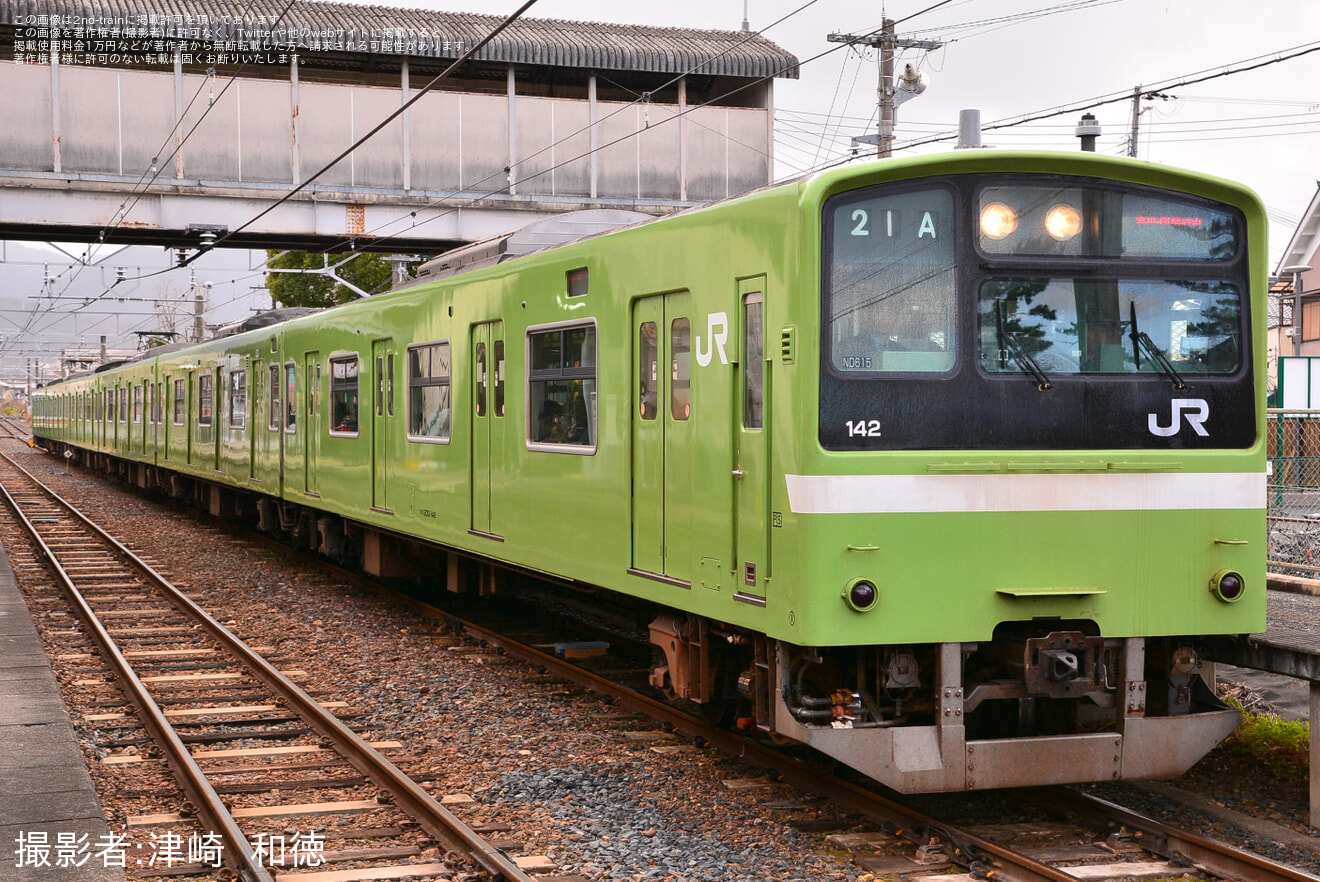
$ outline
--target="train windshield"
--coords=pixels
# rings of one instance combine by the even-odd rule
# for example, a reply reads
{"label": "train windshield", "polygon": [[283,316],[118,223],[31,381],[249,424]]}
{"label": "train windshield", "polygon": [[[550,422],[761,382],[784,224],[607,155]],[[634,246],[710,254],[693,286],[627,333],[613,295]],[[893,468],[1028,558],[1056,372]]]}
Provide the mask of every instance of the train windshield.
{"label": "train windshield", "polygon": [[[1248,253],[1244,215],[1236,208],[1187,194],[1120,182],[1058,175],[978,174],[900,182],[840,193],[826,202],[823,219],[821,440],[828,449],[992,448],[996,449],[1246,445],[1254,442]],[[1153,436],[1146,427],[1172,413],[1172,399],[1205,401],[1216,432]]]}
{"label": "train windshield", "polygon": [[1066,278],[1009,279],[991,278],[980,283],[978,365],[987,372],[1019,371],[1024,352],[1048,376],[1099,373],[1160,373],[1167,364],[1180,374],[1233,374],[1241,365],[1242,304],[1239,288],[1231,283],[1132,279],[1114,280]]}

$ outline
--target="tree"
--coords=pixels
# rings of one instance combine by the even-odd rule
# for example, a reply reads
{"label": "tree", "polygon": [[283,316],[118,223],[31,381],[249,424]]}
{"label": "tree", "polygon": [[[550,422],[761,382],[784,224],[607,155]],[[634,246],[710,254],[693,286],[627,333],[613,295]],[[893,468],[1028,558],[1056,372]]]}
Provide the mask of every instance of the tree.
{"label": "tree", "polygon": [[343,256],[294,251],[284,252],[268,251],[268,266],[275,269],[308,270],[308,272],[282,272],[266,274],[266,284],[274,302],[282,307],[308,307],[323,308],[358,300],[361,295],[348,286],[339,283],[324,270],[332,266],[335,274],[369,294],[380,293],[388,288],[391,276],[391,265],[382,255],[363,253],[341,264]]}

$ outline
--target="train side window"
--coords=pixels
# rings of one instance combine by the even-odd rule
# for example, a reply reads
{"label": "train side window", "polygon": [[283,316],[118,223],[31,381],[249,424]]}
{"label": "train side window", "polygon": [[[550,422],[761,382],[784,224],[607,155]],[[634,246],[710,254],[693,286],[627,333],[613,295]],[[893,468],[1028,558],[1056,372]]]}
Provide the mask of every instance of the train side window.
{"label": "train side window", "polygon": [[567,452],[589,453],[594,451],[596,442],[596,330],[594,325],[578,325],[528,332],[529,374],[528,438],[532,445],[546,445],[548,449],[567,447]]}
{"label": "train side window", "polygon": [[748,429],[760,429],[763,425],[763,373],[762,294],[754,293],[746,296],[744,301],[743,400],[744,427]]}
{"label": "train side window", "polygon": [[103,394],[94,395],[95,409],[95,420],[99,422],[104,420],[104,405]]}
{"label": "train side window", "polygon": [[448,441],[450,434],[450,389],[451,377],[450,346],[448,341],[408,346],[408,436],[411,440]]}
{"label": "train side window", "polygon": [[383,356],[376,356],[376,390],[374,406],[376,416],[384,416],[385,408],[385,364]]}
{"label": "train side window", "polygon": [[[285,433],[295,433],[297,421],[297,378],[296,365],[290,361],[284,365],[285,424]],[[309,396],[309,408],[310,406],[310,394]]]}
{"label": "train side window", "polygon": [[505,378],[504,374],[505,362],[505,348],[503,340],[495,340],[493,344],[494,378],[494,391],[493,412],[495,417],[503,417],[505,413]]}
{"label": "train side window", "polygon": [[128,417],[128,389],[125,385],[118,388],[118,422],[123,423],[127,423]]}
{"label": "train side window", "polygon": [[212,426],[213,414],[213,379],[209,371],[198,375],[198,426]]}
{"label": "train side window", "polygon": [[356,436],[358,432],[359,406],[359,358],[355,355],[348,357],[330,359],[331,376],[330,381],[331,407],[331,434],[339,434]]}
{"label": "train side window", "polygon": [[280,365],[270,365],[269,370],[269,398],[268,429],[278,431],[280,427],[280,389]]}
{"label": "train side window", "polygon": [[387,357],[387,414],[393,417],[395,409],[395,387],[394,383],[395,379],[395,358],[394,353],[389,353]]}
{"label": "train side window", "polygon": [[159,425],[163,420],[164,395],[165,383],[162,381],[158,381],[155,385],[155,393],[153,415],[153,421]]}
{"label": "train side window", "polygon": [[246,424],[247,396],[247,372],[243,370],[231,372],[230,378],[229,401],[229,424],[231,428],[243,430]]}
{"label": "train side window", "polygon": [[671,343],[670,347],[671,367],[671,419],[678,421],[689,420],[691,414],[690,367],[690,322],[688,318],[677,318],[671,324]]}
{"label": "train side window", "polygon": [[476,349],[475,396],[475,411],[477,417],[485,417],[487,412],[487,390],[488,384],[486,343],[477,343]]}
{"label": "train side window", "polygon": [[186,416],[186,396],[185,381],[182,377],[174,380],[173,401],[173,424],[180,426],[184,425]]}
{"label": "train side window", "polygon": [[639,413],[642,420],[653,421],[656,417],[658,409],[658,352],[656,323],[648,321],[640,324],[638,345],[639,359]]}
{"label": "train side window", "polygon": [[140,384],[134,384],[132,388],[132,420],[134,424],[141,424],[143,417],[143,396],[144,386]]}

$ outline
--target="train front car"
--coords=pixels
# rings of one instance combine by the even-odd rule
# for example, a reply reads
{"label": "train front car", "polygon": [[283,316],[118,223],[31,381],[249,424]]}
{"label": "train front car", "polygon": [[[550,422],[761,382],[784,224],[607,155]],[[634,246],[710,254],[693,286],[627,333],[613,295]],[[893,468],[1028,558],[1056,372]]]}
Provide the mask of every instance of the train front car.
{"label": "train front car", "polygon": [[773,642],[763,665],[775,732],[806,742],[900,791],[929,791],[1175,776],[1232,731],[1239,716],[1214,699],[1200,638],[1264,630],[1265,608],[1264,302],[1265,220],[1256,196],[1229,183],[1133,162],[1082,155],[1004,154],[987,151],[819,176],[803,187],[804,216],[819,218],[818,418],[784,482],[785,532],[794,534],[797,585],[792,639]]}

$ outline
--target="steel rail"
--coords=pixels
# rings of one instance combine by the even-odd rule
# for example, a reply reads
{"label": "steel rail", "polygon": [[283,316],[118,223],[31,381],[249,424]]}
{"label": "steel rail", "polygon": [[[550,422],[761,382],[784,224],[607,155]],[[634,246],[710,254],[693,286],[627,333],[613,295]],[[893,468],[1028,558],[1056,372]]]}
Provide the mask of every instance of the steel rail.
{"label": "steel rail", "polygon": [[[618,704],[673,726],[675,730],[739,757],[799,787],[819,793],[844,808],[879,821],[891,832],[919,845],[936,835],[969,857],[967,864],[973,871],[994,869],[993,879],[1075,882],[1077,877],[990,842],[977,835],[939,821],[868,790],[835,778],[823,783],[819,772],[765,745],[715,727],[672,706],[649,698],[544,652],[420,602],[411,603],[433,615],[456,623],[463,629],[512,656],[542,667],[583,687],[613,697]],[[1141,846],[1174,862],[1188,864],[1222,878],[1250,882],[1320,882],[1320,877],[1287,867],[1251,853],[1177,829],[1095,797],[1066,788],[1044,788],[1040,791],[1067,802],[1066,809],[1098,820],[1097,828],[1112,820],[1149,837]]]}
{"label": "steel rail", "polygon": [[836,778],[823,779],[818,771],[764,744],[710,724],[661,701],[655,700],[540,650],[413,599],[411,605],[442,621],[446,620],[513,657],[538,666],[580,686],[611,697],[617,704],[672,726],[674,730],[757,766],[778,779],[825,797],[838,806],[878,822],[888,832],[921,846],[934,837],[941,838],[961,854],[949,858],[973,870],[993,870],[993,878],[1014,882],[1076,882],[1076,877],[995,844],[970,832],[942,822],[864,788]]}
{"label": "steel rail", "polygon": [[[180,738],[127,660],[43,537],[4,484],[0,484],[5,500],[23,524],[56,574],[83,621],[118,675],[136,708],[140,720],[162,750],[181,788],[197,810],[199,820],[206,832],[219,834],[224,845],[223,860],[245,882],[274,882],[273,877],[262,865],[241,830]],[[7,456],[0,455],[39,487],[45,487]]]}
{"label": "steel rail", "polygon": [[246,665],[251,673],[277,694],[319,734],[330,741],[338,752],[363,775],[394,797],[396,806],[412,817],[429,834],[451,851],[466,855],[495,878],[516,882],[534,882],[534,877],[524,871],[507,855],[488,843],[314,699],[200,607],[129,549],[34,477],[6,455],[0,454],[4,458],[112,546]]}
{"label": "steel rail", "polygon": [[[864,788],[833,778],[824,780],[818,771],[768,746],[711,725],[668,704],[650,698],[561,659],[384,586],[358,573],[319,559],[304,556],[313,565],[375,590],[384,591],[430,618],[451,623],[510,655],[614,700],[617,704],[671,726],[674,730],[765,770],[770,776],[823,796],[839,806],[880,823],[885,831],[921,846],[937,836],[957,850],[954,861],[990,878],[1016,882],[1077,882],[1076,876],[1034,860],[967,831],[945,823]],[[1156,840],[1142,846],[1175,862],[1194,866],[1224,878],[1253,882],[1320,882],[1320,878],[1193,834],[1172,828],[1108,802],[1065,788],[1042,788],[1031,793],[1034,800],[1044,793],[1070,803],[1069,810],[1097,819],[1101,825],[1113,819]],[[255,537],[287,550],[287,547],[257,533]],[[160,579],[146,563],[139,563],[145,571]],[[405,779],[429,801],[430,796]]]}
{"label": "steel rail", "polygon": [[1059,787],[1031,793],[1028,797],[1100,822],[1113,822],[1143,834],[1142,847],[1156,852],[1175,862],[1183,863],[1221,878],[1251,882],[1320,882],[1320,877],[1287,867],[1263,857],[1236,849],[1187,831],[1175,828],[1098,797],[1064,787]]}

